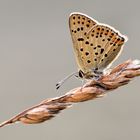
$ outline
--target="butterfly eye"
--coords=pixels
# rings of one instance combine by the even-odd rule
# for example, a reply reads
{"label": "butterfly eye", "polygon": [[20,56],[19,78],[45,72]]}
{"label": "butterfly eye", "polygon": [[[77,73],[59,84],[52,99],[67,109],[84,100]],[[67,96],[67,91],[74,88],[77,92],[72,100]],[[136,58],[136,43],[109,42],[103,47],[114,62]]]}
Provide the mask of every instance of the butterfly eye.
{"label": "butterfly eye", "polygon": [[79,74],[78,72],[80,78],[83,78],[84,74],[81,70],[79,70]]}

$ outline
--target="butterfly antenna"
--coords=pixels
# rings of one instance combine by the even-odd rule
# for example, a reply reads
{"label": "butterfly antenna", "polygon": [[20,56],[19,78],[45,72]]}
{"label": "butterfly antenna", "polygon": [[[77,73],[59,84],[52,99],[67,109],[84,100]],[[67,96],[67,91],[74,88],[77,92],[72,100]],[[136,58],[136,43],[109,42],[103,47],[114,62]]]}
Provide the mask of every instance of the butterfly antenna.
{"label": "butterfly antenna", "polygon": [[66,81],[74,75],[78,73],[79,72],[75,72],[73,73],[72,73],[66,77],[56,84],[56,89],[59,89],[64,83]]}

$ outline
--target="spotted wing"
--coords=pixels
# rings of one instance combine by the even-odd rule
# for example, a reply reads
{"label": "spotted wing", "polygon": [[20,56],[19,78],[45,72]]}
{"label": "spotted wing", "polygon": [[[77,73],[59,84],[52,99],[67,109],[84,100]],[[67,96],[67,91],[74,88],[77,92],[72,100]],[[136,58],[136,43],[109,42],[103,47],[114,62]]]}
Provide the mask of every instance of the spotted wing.
{"label": "spotted wing", "polygon": [[126,40],[126,38],[117,31],[111,27],[110,27],[106,25],[99,24],[94,27],[90,31],[87,35],[87,36],[89,39],[89,44],[93,43],[93,47],[94,60],[93,58],[94,63],[93,67],[90,68],[92,69],[102,70],[104,69],[114,61],[120,53],[123,47],[123,45]]}
{"label": "spotted wing", "polygon": [[[87,35],[94,26],[96,26],[97,22],[93,20],[89,17],[83,14],[78,13],[74,13],[70,15],[69,20],[69,24],[71,35],[72,36],[73,46],[77,62],[78,65],[81,70],[86,73],[87,72],[89,71],[92,66],[93,68],[94,63],[93,58],[94,60],[93,48],[89,45],[89,41],[88,40]],[[92,41],[92,43],[91,46],[93,43]]]}

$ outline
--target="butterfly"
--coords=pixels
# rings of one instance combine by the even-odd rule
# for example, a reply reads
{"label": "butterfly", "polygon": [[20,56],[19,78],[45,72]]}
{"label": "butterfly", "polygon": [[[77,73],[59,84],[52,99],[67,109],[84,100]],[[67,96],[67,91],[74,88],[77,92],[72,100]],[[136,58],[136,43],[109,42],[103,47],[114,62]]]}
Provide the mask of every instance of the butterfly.
{"label": "butterfly", "polygon": [[[97,79],[106,72],[113,62],[117,59],[121,52],[124,44],[127,40],[126,36],[123,35],[118,31],[112,27],[108,25],[100,23],[88,16],[84,14],[75,12],[70,14],[69,21],[69,26],[72,39],[74,52],[75,56],[78,66],[79,70],[78,73],[78,77],[82,78],[83,79],[90,79],[97,78]],[[60,86],[66,79],[75,74],[75,73],[66,78],[56,85],[58,90]]]}

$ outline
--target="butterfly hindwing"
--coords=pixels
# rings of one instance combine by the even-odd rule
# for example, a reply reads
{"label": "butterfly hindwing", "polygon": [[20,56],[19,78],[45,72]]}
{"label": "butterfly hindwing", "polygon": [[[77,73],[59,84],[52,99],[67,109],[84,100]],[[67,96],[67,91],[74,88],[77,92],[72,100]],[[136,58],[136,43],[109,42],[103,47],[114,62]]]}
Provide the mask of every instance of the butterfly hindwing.
{"label": "butterfly hindwing", "polygon": [[105,25],[96,25],[88,34],[88,35],[90,39],[90,43],[93,43],[93,51],[95,58],[94,56],[94,60],[93,60],[95,65],[92,67],[98,69],[103,69],[109,65],[117,57],[119,53],[122,49],[125,40],[124,38],[119,32],[112,28]]}

